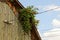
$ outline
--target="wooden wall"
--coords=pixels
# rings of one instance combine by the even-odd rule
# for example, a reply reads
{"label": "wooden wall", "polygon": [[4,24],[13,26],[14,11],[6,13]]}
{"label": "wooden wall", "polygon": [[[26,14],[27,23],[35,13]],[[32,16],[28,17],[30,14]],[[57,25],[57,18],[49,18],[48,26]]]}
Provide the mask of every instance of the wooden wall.
{"label": "wooden wall", "polygon": [[[5,3],[0,2],[0,40],[31,40],[31,36],[29,32],[29,35],[25,34],[24,33],[22,27],[17,19],[17,18],[14,13],[14,11],[9,7],[10,6]],[[9,23],[6,23],[7,20]]]}

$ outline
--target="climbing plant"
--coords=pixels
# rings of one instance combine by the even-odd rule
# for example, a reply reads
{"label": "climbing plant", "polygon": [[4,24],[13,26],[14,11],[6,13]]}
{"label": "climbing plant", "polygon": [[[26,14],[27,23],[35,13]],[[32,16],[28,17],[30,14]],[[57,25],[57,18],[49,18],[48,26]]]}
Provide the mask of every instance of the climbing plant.
{"label": "climbing plant", "polygon": [[19,16],[18,17],[19,21],[21,24],[24,31],[24,32],[28,33],[32,28],[33,23],[35,26],[36,26],[38,22],[35,18],[35,16],[38,12],[37,13],[37,8],[32,7],[34,6],[29,6],[26,8],[20,9]]}

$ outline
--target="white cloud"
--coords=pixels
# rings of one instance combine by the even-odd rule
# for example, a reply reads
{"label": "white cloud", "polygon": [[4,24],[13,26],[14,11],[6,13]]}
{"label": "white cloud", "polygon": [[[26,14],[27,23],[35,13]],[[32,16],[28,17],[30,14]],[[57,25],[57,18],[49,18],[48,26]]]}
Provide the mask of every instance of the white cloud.
{"label": "white cloud", "polygon": [[52,21],[52,25],[55,27],[53,29],[49,30],[43,34],[42,40],[60,40],[60,20],[56,19],[53,19]]}
{"label": "white cloud", "polygon": [[55,28],[57,29],[52,29],[44,33],[43,40],[60,40],[60,28]]}
{"label": "white cloud", "polygon": [[53,19],[52,24],[54,27],[60,27],[60,20],[56,19]]}
{"label": "white cloud", "polygon": [[54,5],[48,5],[43,8],[45,10],[55,9],[54,11],[60,11],[60,8],[57,9],[54,8],[60,7],[60,6]]}
{"label": "white cloud", "polygon": [[60,28],[57,28],[55,29],[50,30],[47,32],[43,34],[48,37],[49,36],[51,36],[60,35]]}

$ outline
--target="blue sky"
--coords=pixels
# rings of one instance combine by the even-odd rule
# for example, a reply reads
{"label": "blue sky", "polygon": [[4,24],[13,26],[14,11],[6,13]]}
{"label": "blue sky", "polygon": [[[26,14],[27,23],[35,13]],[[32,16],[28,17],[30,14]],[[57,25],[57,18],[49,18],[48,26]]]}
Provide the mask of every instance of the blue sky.
{"label": "blue sky", "polygon": [[[36,19],[40,20],[39,24],[38,24],[38,30],[43,40],[48,40],[49,38],[48,39],[43,36],[46,36],[46,35],[49,36],[49,35],[53,36],[51,34],[52,34],[52,32],[48,33],[49,31],[56,31],[57,30],[58,31],[58,29],[60,28],[60,8],[57,9],[54,9],[54,8],[60,7],[60,0],[19,0],[22,4],[25,7],[33,5],[35,7],[39,9],[39,13],[45,11],[46,10],[54,9],[54,10],[43,13],[42,14],[38,14],[36,15]],[[55,40],[56,39],[50,38],[50,40]],[[50,34],[48,35],[48,34]],[[50,33],[51,33],[51,34]],[[58,37],[59,38],[59,37]],[[59,40],[60,40],[60,39]]]}

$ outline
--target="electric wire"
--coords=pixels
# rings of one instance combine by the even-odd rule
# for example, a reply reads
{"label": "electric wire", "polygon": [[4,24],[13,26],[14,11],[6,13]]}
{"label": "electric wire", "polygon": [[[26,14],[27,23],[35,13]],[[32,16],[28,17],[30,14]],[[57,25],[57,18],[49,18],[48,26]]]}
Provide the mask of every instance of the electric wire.
{"label": "electric wire", "polygon": [[56,8],[44,11],[39,13],[40,14],[51,11],[55,10],[60,8],[60,7],[56,7]]}

